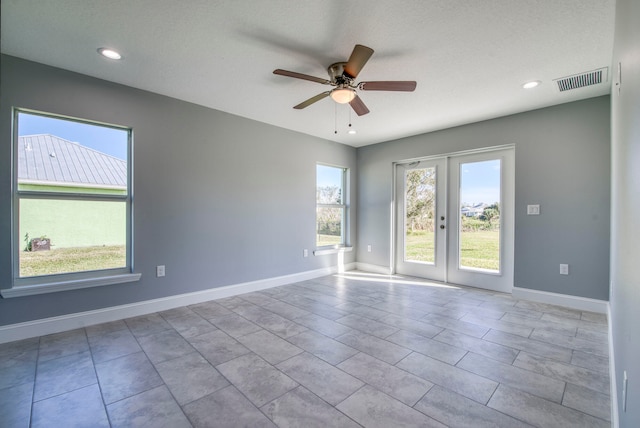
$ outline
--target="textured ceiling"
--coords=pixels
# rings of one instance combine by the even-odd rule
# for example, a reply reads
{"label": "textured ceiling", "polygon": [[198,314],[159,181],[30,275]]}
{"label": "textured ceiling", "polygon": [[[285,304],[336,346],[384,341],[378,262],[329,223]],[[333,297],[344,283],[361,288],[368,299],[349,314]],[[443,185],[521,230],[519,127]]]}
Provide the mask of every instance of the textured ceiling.
{"label": "textured ceiling", "polygon": [[[611,66],[615,0],[406,0],[402,1],[340,0],[109,0],[1,0],[1,52],[7,54],[169,96],[307,134],[355,146],[360,146],[610,93],[611,69],[606,83],[561,93],[554,87],[553,79]],[[372,113],[359,117],[352,112],[351,121],[358,134],[347,135],[350,107],[325,99],[301,111],[291,107],[328,88],[316,83],[274,75],[272,71],[278,67],[327,79],[326,66],[347,59],[356,43],[371,47],[376,51],[356,80],[417,80],[416,92],[360,92],[360,96]],[[119,50],[125,58],[117,62],[100,57],[95,49],[105,46]],[[522,90],[522,83],[536,79],[543,83],[534,90]]]}

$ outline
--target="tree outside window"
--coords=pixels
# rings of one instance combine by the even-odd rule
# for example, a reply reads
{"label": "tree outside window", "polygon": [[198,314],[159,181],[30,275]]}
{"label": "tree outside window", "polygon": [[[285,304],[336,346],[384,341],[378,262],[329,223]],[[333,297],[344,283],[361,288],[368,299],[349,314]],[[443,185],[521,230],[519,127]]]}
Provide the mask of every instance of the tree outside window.
{"label": "tree outside window", "polygon": [[347,173],[347,168],[329,166],[317,164],[316,211],[316,246],[320,247],[341,246],[345,245],[345,221],[346,217],[345,188]]}

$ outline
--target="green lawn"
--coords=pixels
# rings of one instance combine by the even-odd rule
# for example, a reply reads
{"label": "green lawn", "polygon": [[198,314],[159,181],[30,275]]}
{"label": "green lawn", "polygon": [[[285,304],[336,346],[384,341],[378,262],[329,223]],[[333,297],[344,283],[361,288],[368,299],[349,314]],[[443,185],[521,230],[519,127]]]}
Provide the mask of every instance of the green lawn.
{"label": "green lawn", "polygon": [[26,251],[20,252],[20,277],[26,277],[53,274],[98,270],[122,267],[126,266],[126,246],[97,246],[93,247],[65,248],[53,249],[49,251],[27,252]]}
{"label": "green lawn", "polygon": [[491,231],[479,231],[463,232],[461,236],[461,258],[460,263],[462,267],[479,268],[499,271],[499,261],[500,239],[499,229]]}
{"label": "green lawn", "polygon": [[329,246],[340,245],[341,243],[341,236],[337,235],[333,235],[317,234],[317,242],[316,246],[318,247]]}
{"label": "green lawn", "polygon": [[405,238],[405,259],[408,261],[434,263],[435,251],[434,235],[433,232],[421,231],[416,231],[412,232],[408,232]]}
{"label": "green lawn", "polygon": [[[479,231],[463,232],[461,238],[461,267],[477,268],[493,270],[499,270],[499,230],[491,231]],[[429,262],[434,263],[434,245],[433,232],[419,232],[408,233],[405,239],[406,246],[405,257],[407,261]]]}
{"label": "green lawn", "polygon": [[[126,248],[122,246],[100,246],[96,247],[66,248],[35,252],[20,252],[20,276],[24,277],[115,268],[126,266]],[[462,233],[461,266],[466,267],[495,270],[499,270],[499,231],[482,231],[466,232]],[[415,232],[407,234],[406,241],[406,259],[410,261],[429,262],[434,262],[434,247],[433,232]],[[326,235],[317,235],[317,247],[340,244],[340,236]]]}

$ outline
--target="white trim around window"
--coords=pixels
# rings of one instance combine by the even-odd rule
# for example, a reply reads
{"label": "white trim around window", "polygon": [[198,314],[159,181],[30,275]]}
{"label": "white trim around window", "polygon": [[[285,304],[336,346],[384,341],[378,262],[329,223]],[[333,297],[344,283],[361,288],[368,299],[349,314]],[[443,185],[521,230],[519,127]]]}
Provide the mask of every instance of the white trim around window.
{"label": "white trim around window", "polygon": [[[13,280],[10,288],[0,290],[2,298],[17,297],[139,281],[141,274],[133,272],[133,134],[132,128],[19,108],[13,108],[12,215],[12,256]],[[88,251],[93,245],[100,254],[100,258],[88,259],[94,264],[64,263],[53,255],[56,250]],[[108,259],[101,254],[112,245],[116,250],[114,259]],[[43,253],[33,251],[34,239],[37,244],[44,243]]]}

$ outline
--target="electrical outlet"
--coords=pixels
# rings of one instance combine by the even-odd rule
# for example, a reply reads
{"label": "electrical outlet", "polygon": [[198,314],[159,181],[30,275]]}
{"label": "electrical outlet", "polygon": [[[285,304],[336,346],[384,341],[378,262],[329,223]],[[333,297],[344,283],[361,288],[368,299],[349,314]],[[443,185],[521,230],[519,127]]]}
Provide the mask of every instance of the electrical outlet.
{"label": "electrical outlet", "polygon": [[367,250],[368,252],[372,252],[372,245],[369,244],[367,247]]}
{"label": "electrical outlet", "polygon": [[560,274],[563,275],[569,275],[569,265],[567,264],[560,264]]}
{"label": "electrical outlet", "polygon": [[159,277],[164,277],[165,275],[165,265],[158,265],[156,268],[156,276]]}
{"label": "electrical outlet", "polygon": [[306,257],[304,258],[308,257],[308,249],[304,249],[303,252],[303,257]]}

